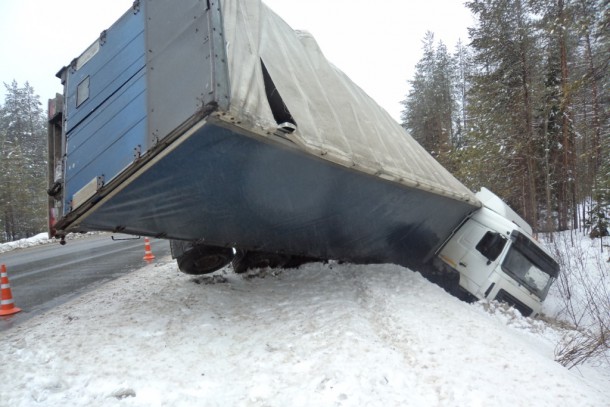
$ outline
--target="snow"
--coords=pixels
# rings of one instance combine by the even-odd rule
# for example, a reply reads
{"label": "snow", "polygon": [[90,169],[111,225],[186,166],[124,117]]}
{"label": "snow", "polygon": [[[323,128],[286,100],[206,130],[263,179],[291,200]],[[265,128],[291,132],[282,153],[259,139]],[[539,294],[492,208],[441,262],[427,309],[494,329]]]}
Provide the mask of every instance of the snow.
{"label": "snow", "polygon": [[0,253],[11,251],[17,249],[35,246],[48,243],[50,240],[47,233],[41,233],[26,239],[22,239],[15,241],[0,244]]}
{"label": "snow", "polygon": [[[556,235],[553,243],[545,241],[558,260],[564,277],[571,283],[569,289],[573,299],[571,312],[575,315],[575,319],[581,319],[584,326],[593,322],[589,320],[590,316],[586,312],[592,298],[600,294],[605,294],[604,290],[595,290],[599,292],[586,292],[586,285],[593,286],[605,283],[605,291],[610,293],[610,237],[604,237],[602,242],[598,239],[591,239],[585,234],[567,231]],[[560,293],[561,286],[560,281],[551,286],[550,295],[543,305],[543,312],[553,317],[565,319],[566,310],[564,305],[560,300]]]}
{"label": "snow", "polygon": [[[31,237],[5,243],[0,243],[0,253],[2,253],[14,250],[52,243],[57,243],[58,240],[48,238],[48,233],[44,232]],[[99,234],[101,232],[90,232],[82,234],[71,234],[66,237],[66,240],[71,240],[83,238],[88,236],[95,235]]]}
{"label": "snow", "polygon": [[468,304],[455,299],[417,273],[394,265],[307,264],[296,270],[259,270],[246,275],[236,275],[228,267],[210,276],[195,277],[182,274],[168,256],[142,268],[0,334],[0,406],[352,406],[607,406],[610,399],[610,366],[601,360],[570,371],[553,361],[554,347],[564,331],[552,324],[527,318],[495,302]]}

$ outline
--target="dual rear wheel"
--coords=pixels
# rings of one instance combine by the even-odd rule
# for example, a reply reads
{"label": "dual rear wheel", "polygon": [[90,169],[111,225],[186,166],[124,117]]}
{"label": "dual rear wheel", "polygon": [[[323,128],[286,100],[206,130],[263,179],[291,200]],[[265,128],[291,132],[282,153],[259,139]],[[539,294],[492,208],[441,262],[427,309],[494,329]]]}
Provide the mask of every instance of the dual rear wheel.
{"label": "dual rear wheel", "polygon": [[184,241],[171,240],[170,244],[172,255],[177,261],[179,269],[186,274],[197,275],[212,273],[226,266],[231,263],[236,273],[243,273],[250,269],[263,268],[295,268],[305,263],[311,262],[320,260],[314,258],[302,256],[294,256],[283,254],[258,251],[249,251],[238,249],[208,245]]}

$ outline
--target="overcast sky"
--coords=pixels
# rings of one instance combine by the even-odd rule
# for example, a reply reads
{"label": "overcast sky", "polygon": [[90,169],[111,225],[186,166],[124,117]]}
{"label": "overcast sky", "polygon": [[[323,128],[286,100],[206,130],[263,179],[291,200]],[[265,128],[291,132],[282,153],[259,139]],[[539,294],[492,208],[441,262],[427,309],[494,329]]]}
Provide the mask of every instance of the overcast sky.
{"label": "overcast sky", "polygon": [[[422,38],[427,30],[434,32],[436,40],[442,40],[452,53],[459,38],[467,44],[467,27],[472,25],[472,16],[459,0],[265,0],[270,7],[295,29],[307,30],[313,34],[327,58],[349,76],[398,121],[402,108],[400,102],[408,91],[407,81],[412,78],[415,65],[421,57]],[[0,0],[0,81],[10,83],[14,78],[21,86],[28,80],[45,105],[46,100],[62,90],[59,80],[54,76],[62,67],[78,56],[107,28],[131,6],[132,0]],[[4,101],[4,87],[0,101]]]}

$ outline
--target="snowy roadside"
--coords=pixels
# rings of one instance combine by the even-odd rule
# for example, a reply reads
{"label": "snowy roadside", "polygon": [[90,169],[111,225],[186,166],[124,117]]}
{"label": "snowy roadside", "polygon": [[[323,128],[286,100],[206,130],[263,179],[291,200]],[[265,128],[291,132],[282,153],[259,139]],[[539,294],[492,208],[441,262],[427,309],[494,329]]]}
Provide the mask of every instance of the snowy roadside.
{"label": "snowy roadside", "polygon": [[[56,239],[49,239],[47,232],[41,233],[29,238],[26,238],[10,242],[4,243],[0,243],[0,253],[2,253],[25,248],[42,245],[53,243],[57,243],[59,241]],[[66,238],[66,240],[73,240],[87,237],[93,235],[97,235],[104,232],[90,232],[83,234],[69,234]]]}
{"label": "snowy roadside", "polygon": [[193,278],[179,273],[169,257],[149,265],[5,333],[0,343],[0,400],[6,406],[201,406],[289,406],[371,405],[442,406],[502,405],[507,406],[606,406],[610,396],[609,366],[586,366],[579,370],[568,370],[553,361],[554,338],[560,333],[547,325],[492,306],[491,315],[484,304],[464,304],[410,270],[390,265],[363,266],[310,264],[295,270],[264,271],[248,278],[224,269],[212,277]]}
{"label": "snowy roadside", "polygon": [[47,244],[53,241],[48,238],[48,233],[41,233],[29,238],[28,238],[0,244],[0,253],[2,253],[18,249],[40,245]]}

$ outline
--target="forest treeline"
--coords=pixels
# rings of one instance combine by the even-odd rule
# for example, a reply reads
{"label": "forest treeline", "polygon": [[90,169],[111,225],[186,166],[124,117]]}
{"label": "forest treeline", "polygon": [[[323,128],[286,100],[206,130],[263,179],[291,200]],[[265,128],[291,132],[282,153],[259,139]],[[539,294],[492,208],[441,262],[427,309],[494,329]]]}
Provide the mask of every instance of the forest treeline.
{"label": "forest treeline", "polygon": [[502,197],[539,231],[563,230],[574,227],[606,228],[610,197],[609,93],[610,89],[610,13],[608,0],[473,0],[465,3],[475,17],[475,25],[469,28],[468,45],[460,42],[452,53],[444,43],[435,41],[433,33],[428,32],[423,40],[423,54],[403,104],[402,126],[459,179],[474,191],[485,185]]}

